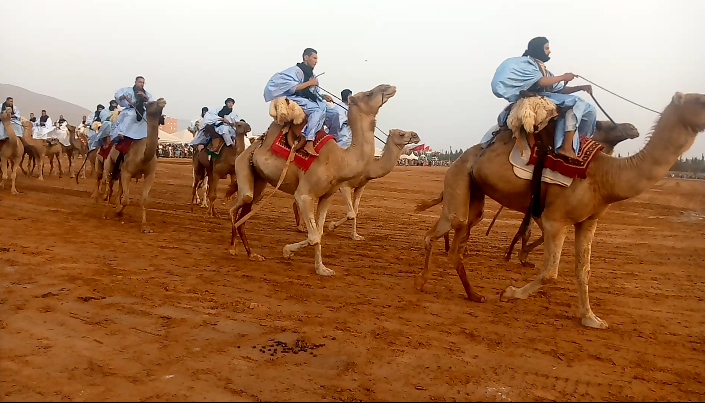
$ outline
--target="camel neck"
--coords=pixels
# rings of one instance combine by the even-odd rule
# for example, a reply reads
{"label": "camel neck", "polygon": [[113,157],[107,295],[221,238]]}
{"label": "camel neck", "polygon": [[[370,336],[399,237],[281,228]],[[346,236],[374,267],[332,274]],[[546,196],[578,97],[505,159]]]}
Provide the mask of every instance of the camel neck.
{"label": "camel neck", "polygon": [[355,105],[351,105],[348,112],[348,121],[352,134],[352,138],[351,145],[345,150],[343,150],[343,157],[336,171],[341,178],[348,180],[361,175],[365,171],[365,166],[371,162],[374,157],[374,129],[376,125],[376,121],[375,117],[360,113]]}
{"label": "camel neck", "polygon": [[159,120],[159,116],[152,116],[146,115],[147,123],[148,133],[146,141],[147,141],[143,158],[143,162],[146,163],[151,162],[152,158],[156,158],[156,152],[158,144]]}
{"label": "camel neck", "polygon": [[685,126],[676,116],[671,105],[669,106],[658,121],[648,142],[643,149],[636,154],[626,158],[616,158],[605,156],[607,163],[603,165],[599,173],[601,177],[599,181],[602,195],[607,204],[637,196],[664,177],[682,153],[688,150],[695,138],[694,130]]}
{"label": "camel neck", "polygon": [[373,160],[369,167],[366,177],[368,179],[376,179],[385,176],[391,172],[397,164],[402,151],[403,147],[392,143],[391,139],[388,138],[384,148],[381,158]]}

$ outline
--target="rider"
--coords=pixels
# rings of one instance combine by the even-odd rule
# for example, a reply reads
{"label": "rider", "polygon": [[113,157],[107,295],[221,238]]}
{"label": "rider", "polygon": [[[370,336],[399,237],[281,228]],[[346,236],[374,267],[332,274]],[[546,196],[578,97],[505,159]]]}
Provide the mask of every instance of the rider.
{"label": "rider", "polygon": [[212,142],[212,152],[217,152],[220,147],[221,141],[225,141],[225,145],[230,146],[235,143],[235,125],[239,118],[233,108],[235,103],[234,98],[226,98],[224,105],[216,114],[209,111],[205,106],[202,110],[203,116],[199,124],[199,130],[189,145],[205,145]]}
{"label": "rider", "polygon": [[318,79],[313,75],[313,70],[317,63],[317,51],[311,48],[306,48],[303,53],[303,61],[271,77],[264,90],[264,98],[266,102],[270,102],[276,98],[283,97],[295,102],[302,108],[307,117],[307,123],[302,132],[307,141],[304,148],[309,154],[317,156],[313,143],[317,133],[325,124],[329,129],[329,133],[337,137],[340,126],[338,112],[332,108],[328,107],[325,103],[334,101],[329,95],[319,95]]}
{"label": "rider", "polygon": [[[554,145],[557,153],[574,158],[579,149],[579,136],[575,136],[576,132],[581,135],[588,137],[592,136],[596,127],[596,113],[593,106],[579,97],[572,94],[581,90],[591,94],[592,90],[590,85],[570,87],[565,84],[575,79],[575,75],[570,72],[556,77],[544,66],[549,59],[550,51],[549,41],[544,37],[536,37],[529,42],[527,49],[521,57],[509,58],[502,63],[496,71],[491,84],[494,95],[513,103],[520,99],[522,91],[532,92],[547,98],[557,105],[559,112],[554,139]],[[498,123],[500,127],[506,125],[506,120],[509,114],[510,108],[506,108],[499,116]]]}
{"label": "rider", "polygon": [[146,107],[146,103],[152,100],[152,95],[144,89],[145,79],[141,76],[136,76],[133,87],[125,87],[120,89],[116,92],[114,97],[123,109],[120,114],[112,131],[111,137],[112,141],[121,140],[127,137],[135,140],[139,140],[147,137]]}

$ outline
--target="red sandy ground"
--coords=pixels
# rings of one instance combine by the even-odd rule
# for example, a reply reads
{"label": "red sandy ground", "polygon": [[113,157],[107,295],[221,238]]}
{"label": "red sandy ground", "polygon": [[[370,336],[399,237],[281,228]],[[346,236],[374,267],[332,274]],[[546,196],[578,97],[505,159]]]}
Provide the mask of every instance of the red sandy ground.
{"label": "red sandy ground", "polygon": [[[535,277],[539,270],[520,267],[515,257],[507,264],[502,256],[519,223],[519,213],[504,212],[489,237],[483,234],[498,205],[490,201],[483,221],[472,234],[472,254],[465,259],[470,281],[489,299],[485,304],[467,302],[460,283],[437,242],[433,277],[421,293],[412,284],[423,263],[422,236],[440,211],[440,206],[418,215],[411,214],[416,203],[441,191],[444,168],[402,167],[369,185],[362,202],[359,231],[367,240],[353,243],[347,225],[323,237],[324,262],[338,274],[330,279],[315,275],[310,247],[286,261],[281,255],[283,245],[304,239],[294,228],[291,196],[278,194],[247,225],[252,246],[268,260],[259,264],[227,254],[231,223],[226,219],[206,219],[203,209],[188,213],[190,169],[187,161],[160,160],[148,216],[155,234],[139,233],[140,210],[130,205],[123,221],[101,219],[103,208],[89,199],[91,181],[19,179],[19,197],[0,190],[0,399],[5,400],[431,400],[702,400],[705,394],[704,337],[705,182],[666,179],[634,200],[613,205],[599,225],[593,248],[590,294],[593,311],[611,325],[603,332],[582,327],[578,320],[572,232],[566,242],[558,282],[524,301],[498,302],[498,293],[510,284],[523,285]],[[259,347],[277,339],[292,344],[297,337],[325,347],[297,354],[261,353]],[[341,198],[337,195],[328,220],[344,216]],[[132,184],[133,204],[138,203],[140,184]],[[542,262],[542,248],[532,255],[533,262]],[[227,213],[219,199],[220,213]]]}

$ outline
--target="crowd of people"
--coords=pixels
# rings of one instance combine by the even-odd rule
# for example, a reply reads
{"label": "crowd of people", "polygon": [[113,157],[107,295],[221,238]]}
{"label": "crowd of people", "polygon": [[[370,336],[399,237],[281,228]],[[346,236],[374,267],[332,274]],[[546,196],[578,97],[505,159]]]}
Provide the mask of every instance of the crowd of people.
{"label": "crowd of people", "polygon": [[157,153],[157,157],[162,158],[191,158],[193,155],[193,147],[188,145],[175,143],[164,143],[158,145]]}

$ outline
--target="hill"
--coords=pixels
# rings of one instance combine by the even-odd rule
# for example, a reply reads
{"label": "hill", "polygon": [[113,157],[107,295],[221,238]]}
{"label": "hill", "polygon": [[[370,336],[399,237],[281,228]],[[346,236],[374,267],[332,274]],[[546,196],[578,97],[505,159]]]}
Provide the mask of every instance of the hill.
{"label": "hill", "polygon": [[[41,94],[13,85],[0,83],[0,102],[4,102],[7,96],[13,97],[16,105],[19,109],[22,116],[28,118],[30,113],[34,113],[38,117],[42,109],[45,109],[54,122],[63,114],[65,119],[72,124],[78,124],[82,119],[83,115],[92,115],[91,111],[81,106],[53,97]],[[178,119],[178,130],[185,130],[191,121]]]}
{"label": "hill", "polygon": [[0,97],[3,102],[9,96],[13,97],[15,104],[19,109],[22,116],[28,118],[30,113],[34,113],[38,117],[42,109],[46,109],[48,114],[55,122],[62,113],[69,123],[75,124],[80,123],[83,115],[90,115],[91,111],[85,108],[75,104],[61,100],[57,98],[37,93],[18,86],[0,83]]}

